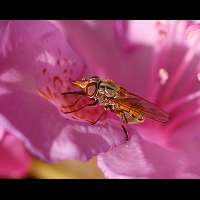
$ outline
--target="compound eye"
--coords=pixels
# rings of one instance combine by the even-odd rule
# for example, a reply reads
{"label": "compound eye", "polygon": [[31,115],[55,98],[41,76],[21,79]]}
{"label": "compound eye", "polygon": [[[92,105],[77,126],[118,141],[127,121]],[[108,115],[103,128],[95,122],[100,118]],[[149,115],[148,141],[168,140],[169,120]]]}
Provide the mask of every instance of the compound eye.
{"label": "compound eye", "polygon": [[88,84],[86,91],[86,94],[91,97],[95,95],[97,88],[96,83],[92,83]]}

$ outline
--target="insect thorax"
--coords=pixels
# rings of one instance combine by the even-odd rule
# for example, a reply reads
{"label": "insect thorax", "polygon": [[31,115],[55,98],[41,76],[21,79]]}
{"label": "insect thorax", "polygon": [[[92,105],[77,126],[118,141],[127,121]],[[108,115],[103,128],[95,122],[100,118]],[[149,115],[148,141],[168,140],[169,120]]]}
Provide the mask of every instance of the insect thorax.
{"label": "insect thorax", "polygon": [[94,100],[98,100],[99,104],[104,105],[102,106],[107,106],[111,104],[111,103],[110,99],[115,98],[117,95],[118,88],[113,84],[110,84],[113,82],[109,81],[102,81],[99,86],[96,94],[94,98],[96,99]]}
{"label": "insect thorax", "polygon": [[98,93],[104,95],[109,98],[112,98],[110,97],[115,98],[117,96],[119,89],[120,88],[111,81],[102,81],[99,86],[98,91]]}

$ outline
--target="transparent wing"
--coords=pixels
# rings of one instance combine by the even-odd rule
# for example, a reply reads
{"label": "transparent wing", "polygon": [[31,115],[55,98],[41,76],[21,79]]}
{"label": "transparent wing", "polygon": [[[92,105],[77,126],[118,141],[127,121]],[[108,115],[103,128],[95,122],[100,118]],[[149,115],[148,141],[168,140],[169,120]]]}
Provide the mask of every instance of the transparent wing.
{"label": "transparent wing", "polygon": [[117,103],[117,104],[122,106],[122,108],[129,109],[129,110],[132,109],[136,110],[137,112],[144,113],[145,118],[146,117],[162,123],[166,123],[169,119],[169,114],[164,111],[154,104],[143,98],[131,93],[127,93],[129,94],[122,98],[117,98],[113,100]]}

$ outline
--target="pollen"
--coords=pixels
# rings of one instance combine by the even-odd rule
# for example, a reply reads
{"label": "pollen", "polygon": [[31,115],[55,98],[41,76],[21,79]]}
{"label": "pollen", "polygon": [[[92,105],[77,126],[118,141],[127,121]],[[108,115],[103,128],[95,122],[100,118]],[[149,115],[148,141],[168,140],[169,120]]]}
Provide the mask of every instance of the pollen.
{"label": "pollen", "polygon": [[197,80],[200,81],[200,72],[198,73],[197,74]]}
{"label": "pollen", "polygon": [[159,72],[159,76],[161,85],[164,85],[168,79],[169,77],[167,70],[163,68],[160,68]]}

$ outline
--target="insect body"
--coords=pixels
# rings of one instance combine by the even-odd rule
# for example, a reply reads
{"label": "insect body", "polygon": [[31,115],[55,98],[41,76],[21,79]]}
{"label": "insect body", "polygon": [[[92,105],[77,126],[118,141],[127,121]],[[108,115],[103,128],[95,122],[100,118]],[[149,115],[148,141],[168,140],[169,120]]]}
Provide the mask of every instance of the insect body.
{"label": "insect body", "polygon": [[[75,94],[84,95],[94,100],[94,103],[86,106],[93,106],[98,104],[103,106],[106,112],[108,110],[118,115],[122,120],[122,127],[126,135],[128,141],[128,135],[123,123],[142,123],[146,117],[162,123],[168,122],[169,116],[165,111],[163,111],[155,105],[141,97],[129,92],[117,84],[110,80],[102,80],[98,77],[95,76],[88,79],[84,79],[77,81],[71,82],[76,86],[83,90],[80,92],[66,92],[62,95],[71,94]],[[93,124],[100,120],[105,113],[104,111],[99,117]],[[71,111],[70,113],[79,111],[80,109],[75,111]]]}

